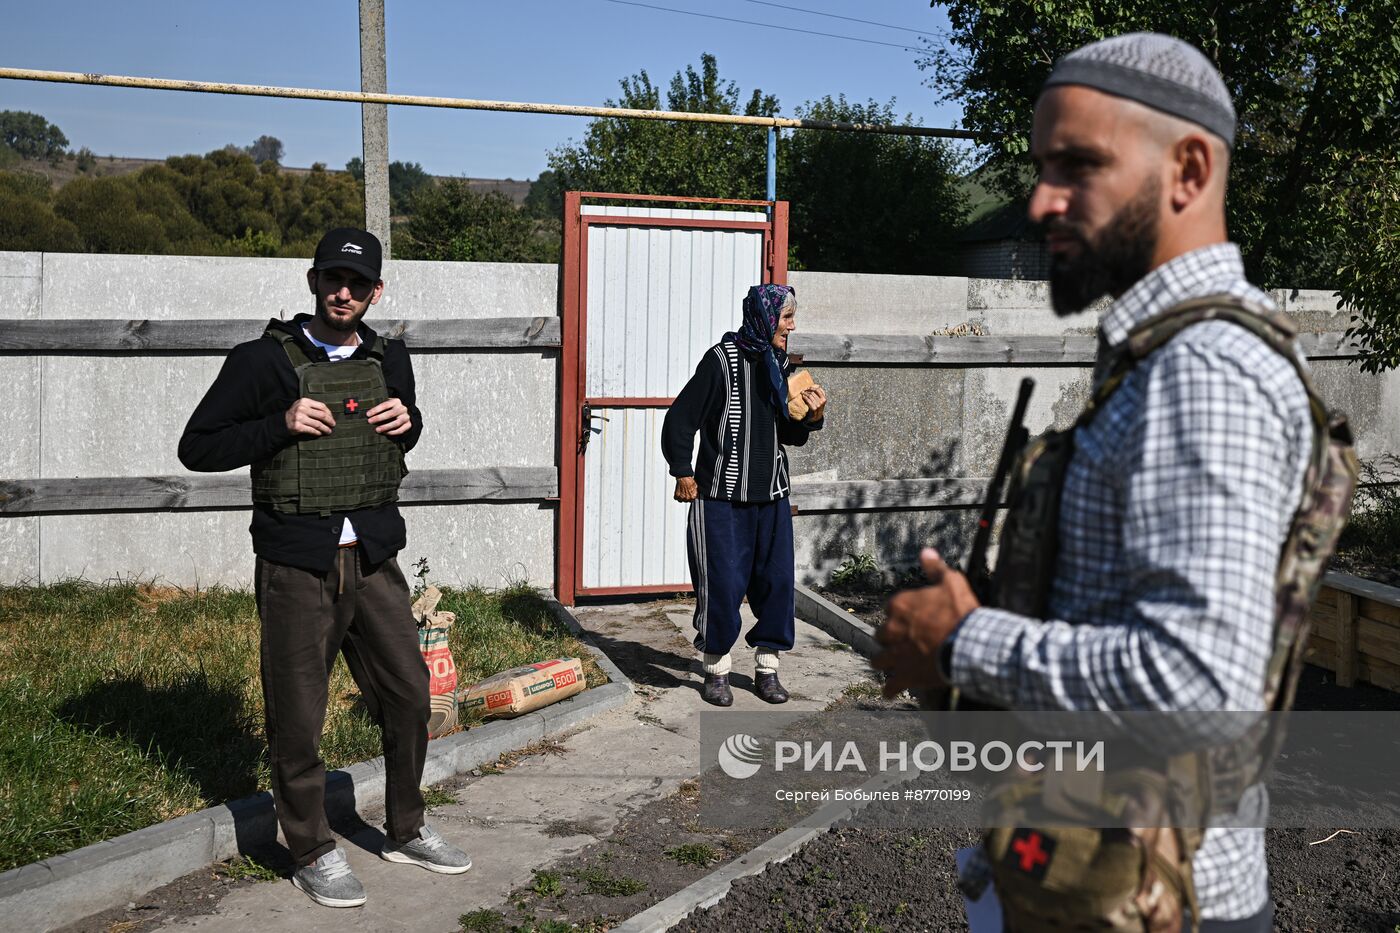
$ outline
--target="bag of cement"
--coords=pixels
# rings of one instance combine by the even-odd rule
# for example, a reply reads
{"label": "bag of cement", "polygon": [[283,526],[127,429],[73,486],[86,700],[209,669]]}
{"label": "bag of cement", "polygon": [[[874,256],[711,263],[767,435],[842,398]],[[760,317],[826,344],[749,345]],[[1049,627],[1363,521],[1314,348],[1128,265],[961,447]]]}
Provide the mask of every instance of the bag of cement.
{"label": "bag of cement", "polygon": [[430,585],[413,605],[412,610],[417,623],[420,649],[430,674],[429,686],[431,713],[429,723],[429,738],[436,738],[449,732],[457,725],[458,713],[456,698],[458,678],[449,644],[450,629],[455,621],[455,613],[435,610],[443,594],[435,587]]}
{"label": "bag of cement", "polygon": [[482,709],[487,716],[512,717],[535,710],[579,693],[586,687],[582,664],[578,658],[559,658],[501,672],[467,688],[461,695],[461,706],[466,709]]}

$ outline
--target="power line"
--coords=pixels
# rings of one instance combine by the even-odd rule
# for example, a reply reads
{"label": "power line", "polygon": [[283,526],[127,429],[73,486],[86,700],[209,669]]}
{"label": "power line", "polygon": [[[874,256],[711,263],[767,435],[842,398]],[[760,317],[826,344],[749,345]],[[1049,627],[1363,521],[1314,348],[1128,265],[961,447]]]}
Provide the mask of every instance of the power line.
{"label": "power line", "polygon": [[914,33],[925,37],[934,38],[938,37],[939,33],[932,33],[921,30],[857,18],[821,11],[807,9],[764,0],[744,0],[746,2],[788,10],[812,15],[821,16],[885,28]]}
{"label": "power line", "polygon": [[927,52],[927,48],[920,48],[889,42],[773,24],[727,17],[693,11],[653,5],[632,0],[606,0],[606,2],[717,20],[739,24],[755,26],[824,37],[859,42],[917,52]]}

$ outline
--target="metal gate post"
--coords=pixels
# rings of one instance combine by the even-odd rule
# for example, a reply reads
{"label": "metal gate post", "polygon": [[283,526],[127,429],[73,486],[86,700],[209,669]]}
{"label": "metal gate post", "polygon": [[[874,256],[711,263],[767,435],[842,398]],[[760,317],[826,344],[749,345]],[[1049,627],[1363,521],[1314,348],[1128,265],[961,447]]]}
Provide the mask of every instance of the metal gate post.
{"label": "metal gate post", "polygon": [[[776,158],[777,128],[770,126],[767,133],[767,167],[766,200],[772,202],[776,200]],[[770,203],[768,210],[770,221],[773,216],[773,208]]]}

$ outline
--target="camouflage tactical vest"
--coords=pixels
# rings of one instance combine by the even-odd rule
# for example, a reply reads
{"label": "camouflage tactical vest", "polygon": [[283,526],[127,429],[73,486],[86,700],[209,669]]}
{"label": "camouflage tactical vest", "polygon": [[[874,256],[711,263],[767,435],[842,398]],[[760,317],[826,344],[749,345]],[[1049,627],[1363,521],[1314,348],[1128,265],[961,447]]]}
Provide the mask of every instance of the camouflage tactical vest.
{"label": "camouflage tactical vest", "polygon": [[326,515],[383,505],[397,500],[398,486],[406,472],[401,445],[385,435],[379,434],[367,420],[367,413],[389,397],[382,366],[385,339],[377,335],[366,359],[313,362],[290,334],[279,328],[269,327],[262,336],[278,340],[297,372],[300,396],[321,402],[329,408],[336,422],[331,434],[301,439],[252,467],[252,500],[281,512]]}
{"label": "camouflage tactical vest", "polygon": [[[992,604],[1034,618],[1044,618],[1057,563],[1060,500],[1077,429],[1088,425],[1139,362],[1190,325],[1220,319],[1248,329],[1293,365],[1308,395],[1314,433],[1302,496],[1279,556],[1275,589],[1275,632],[1263,693],[1267,709],[1285,712],[1292,704],[1308,630],[1308,612],[1348,514],[1359,470],[1346,417],[1328,411],[1293,348],[1297,327],[1284,315],[1230,296],[1212,296],[1180,304],[1134,328],[1073,428],[1033,438],[1022,453],[1008,491],[1009,510],[1001,537]],[[1141,825],[1169,827],[1160,830],[992,829],[983,838],[1009,928],[1017,933],[1075,930],[1143,931],[1150,911],[1189,909],[1197,926],[1191,864],[1203,834],[1189,818],[1159,819]],[[1049,788],[1044,781],[1021,781],[1004,787],[996,804],[1025,816],[1018,826],[1051,826],[1058,807],[1074,806],[1080,826],[1086,806],[1101,817],[1100,826],[1140,825],[1123,819],[1135,809],[1173,814],[1201,814],[1233,801],[1260,778],[1283,741],[1277,719],[1261,718],[1258,729],[1236,748],[1184,754],[1168,760],[1161,772],[1119,775],[1117,787],[1102,787],[1068,805],[1065,788]],[[1031,834],[1039,851],[1055,851],[1053,862],[1032,872],[1017,870]]]}

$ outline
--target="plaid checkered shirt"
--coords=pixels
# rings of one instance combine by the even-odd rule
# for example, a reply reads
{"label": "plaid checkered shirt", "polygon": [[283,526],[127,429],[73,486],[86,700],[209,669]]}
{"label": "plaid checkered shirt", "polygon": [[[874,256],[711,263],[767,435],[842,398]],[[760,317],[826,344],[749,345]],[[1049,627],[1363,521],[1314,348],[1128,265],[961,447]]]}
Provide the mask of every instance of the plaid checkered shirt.
{"label": "plaid checkered shirt", "polygon": [[[1308,398],[1291,364],[1239,325],[1215,321],[1190,326],[1138,365],[1088,426],[1078,429],[1062,495],[1057,572],[1048,603],[1049,619],[1034,619],[987,607],[972,611],[953,634],[951,681],[975,697],[1014,709],[1081,711],[1181,711],[1260,710],[1274,624],[1275,577],[1282,544],[1300,500],[1312,433]],[[1100,321],[1101,347],[1120,348],[1133,327],[1185,300],[1224,293],[1272,306],[1269,297],[1246,281],[1239,249],[1233,244],[1215,244],[1177,257],[1146,275],[1111,306]],[[1262,909],[1269,894],[1263,828],[1211,828],[1194,859],[1193,872],[1203,919],[1245,919]],[[1153,736],[1158,748],[1189,747],[1192,736]],[[1253,806],[1267,798],[1257,786]],[[972,872],[989,870],[984,860]]]}

